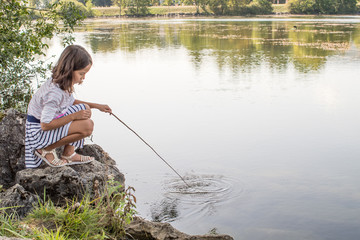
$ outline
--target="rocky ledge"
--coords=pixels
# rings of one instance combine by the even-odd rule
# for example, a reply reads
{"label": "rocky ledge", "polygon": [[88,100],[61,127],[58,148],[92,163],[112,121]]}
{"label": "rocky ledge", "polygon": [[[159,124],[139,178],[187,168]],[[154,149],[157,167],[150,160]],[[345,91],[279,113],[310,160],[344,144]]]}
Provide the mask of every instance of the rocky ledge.
{"label": "rocky ledge", "polygon": [[[93,156],[97,160],[88,164],[80,165],[65,166],[60,168],[52,168],[43,163],[38,169],[26,169],[24,159],[24,149],[25,141],[24,137],[26,116],[12,109],[9,109],[0,123],[0,184],[6,190],[0,193],[0,208],[15,206],[21,206],[6,211],[16,211],[19,216],[23,217],[32,210],[34,205],[38,202],[38,198],[43,199],[45,193],[47,197],[60,206],[65,204],[66,200],[70,200],[75,198],[80,199],[84,196],[85,192],[94,197],[103,193],[107,181],[111,178],[125,186],[125,180],[124,176],[115,165],[115,161],[99,146],[94,144],[86,146],[79,151],[83,154]],[[126,231],[137,239],[151,240],[180,239],[203,240],[234,239],[227,235],[205,235],[191,236],[174,229],[170,224],[166,223],[151,222],[136,216],[133,222],[127,226]],[[0,239],[15,239],[1,237]]]}

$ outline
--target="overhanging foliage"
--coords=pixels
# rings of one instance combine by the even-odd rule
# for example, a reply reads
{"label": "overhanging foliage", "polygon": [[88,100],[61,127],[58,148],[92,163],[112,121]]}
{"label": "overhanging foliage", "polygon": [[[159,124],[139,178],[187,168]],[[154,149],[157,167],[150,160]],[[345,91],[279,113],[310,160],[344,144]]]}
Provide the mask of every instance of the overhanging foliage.
{"label": "overhanging foliage", "polygon": [[36,77],[43,78],[50,65],[45,65],[43,61],[36,60],[36,56],[46,55],[43,53],[48,47],[45,41],[50,39],[56,34],[64,34],[63,39],[65,46],[73,41],[71,34],[75,27],[85,16],[73,2],[59,2],[49,3],[38,10],[29,6],[27,1],[9,0],[0,0],[0,97],[0,110],[11,108],[15,108],[24,112],[31,97],[32,91],[32,82]]}

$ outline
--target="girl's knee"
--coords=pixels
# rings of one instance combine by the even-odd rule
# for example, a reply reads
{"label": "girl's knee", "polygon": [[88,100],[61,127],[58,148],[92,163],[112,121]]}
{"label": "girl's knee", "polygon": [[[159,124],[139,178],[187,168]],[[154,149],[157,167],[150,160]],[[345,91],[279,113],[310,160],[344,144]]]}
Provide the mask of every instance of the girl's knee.
{"label": "girl's knee", "polygon": [[90,106],[88,104],[84,104],[86,110],[91,110]]}
{"label": "girl's knee", "polygon": [[91,135],[93,131],[94,126],[94,122],[90,119],[86,119],[88,120],[84,120],[83,129],[83,133],[86,137]]}
{"label": "girl's knee", "polygon": [[94,126],[94,122],[90,119],[85,119],[87,120],[77,120],[72,122],[69,128],[69,130],[68,134],[80,134],[82,138],[84,138],[89,136],[92,134]]}

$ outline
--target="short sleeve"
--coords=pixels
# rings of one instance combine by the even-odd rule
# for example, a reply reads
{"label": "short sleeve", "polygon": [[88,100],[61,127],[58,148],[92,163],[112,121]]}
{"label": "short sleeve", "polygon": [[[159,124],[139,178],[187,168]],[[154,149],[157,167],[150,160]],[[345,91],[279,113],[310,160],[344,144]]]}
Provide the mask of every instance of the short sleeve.
{"label": "short sleeve", "polygon": [[49,92],[44,95],[43,100],[43,106],[44,106],[41,114],[41,118],[40,121],[44,123],[50,123],[54,118],[59,108],[60,104],[62,100],[62,96],[61,92],[56,91],[56,89],[51,89]]}
{"label": "short sleeve", "polygon": [[71,105],[69,106],[74,105],[75,99],[73,95],[74,94],[71,94],[69,100],[69,105]]}

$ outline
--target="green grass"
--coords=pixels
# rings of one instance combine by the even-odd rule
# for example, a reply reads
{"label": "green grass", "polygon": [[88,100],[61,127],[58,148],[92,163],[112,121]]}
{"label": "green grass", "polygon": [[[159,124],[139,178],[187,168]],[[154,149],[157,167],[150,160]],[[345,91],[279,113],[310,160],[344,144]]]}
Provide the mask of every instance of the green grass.
{"label": "green grass", "polygon": [[34,233],[36,237],[34,238],[38,239],[55,240],[65,240],[70,239],[67,237],[69,236],[62,233],[61,234],[62,230],[61,227],[56,230],[57,231],[47,230],[46,228],[42,231],[35,229],[34,228]]}
{"label": "green grass", "polygon": [[42,204],[29,215],[25,221],[29,224],[36,223],[37,234],[41,234],[59,236],[60,232],[62,238],[69,239],[105,239],[104,229],[106,228],[106,212],[102,213],[99,205],[94,207],[92,203],[88,198],[84,198],[80,203],[74,201],[65,208],[55,207],[50,200],[43,204]]}
{"label": "green grass", "polygon": [[0,236],[27,238],[39,240],[47,239],[54,240],[58,240],[87,239],[92,240],[115,239],[120,239],[125,236],[125,225],[130,223],[135,212],[135,207],[136,197],[131,193],[135,190],[129,186],[124,192],[120,192],[122,187],[119,183],[110,181],[101,197],[91,200],[88,194],[79,202],[75,199],[64,207],[55,206],[51,200],[43,201],[39,200],[38,204],[28,216],[21,220],[14,214],[8,215],[0,208]]}
{"label": "green grass", "polygon": [[[117,7],[93,7],[92,9],[95,17],[115,17],[119,16],[119,11],[121,10]],[[122,10],[122,15],[126,14],[125,13],[123,9]]]}
{"label": "green grass", "polygon": [[276,13],[289,13],[289,12],[288,8],[286,4],[275,4],[271,5],[273,6],[273,12]]}
{"label": "green grass", "polygon": [[2,211],[5,209],[0,209],[0,236],[14,237],[23,238],[27,234],[25,229],[23,229],[18,221],[18,219],[16,215],[14,214],[10,214],[10,215]]}
{"label": "green grass", "polygon": [[172,14],[195,14],[196,12],[196,7],[194,6],[154,6],[149,8],[150,13],[153,14],[163,15]]}

